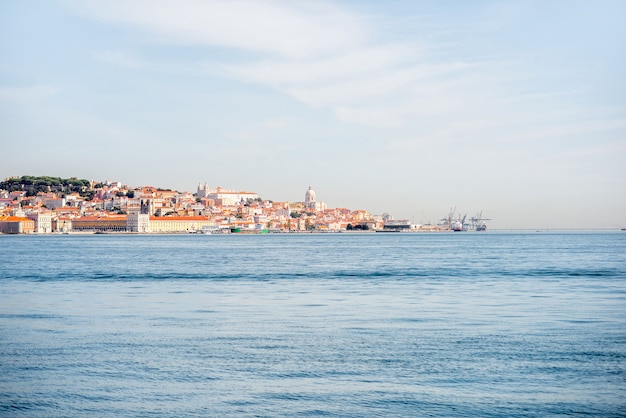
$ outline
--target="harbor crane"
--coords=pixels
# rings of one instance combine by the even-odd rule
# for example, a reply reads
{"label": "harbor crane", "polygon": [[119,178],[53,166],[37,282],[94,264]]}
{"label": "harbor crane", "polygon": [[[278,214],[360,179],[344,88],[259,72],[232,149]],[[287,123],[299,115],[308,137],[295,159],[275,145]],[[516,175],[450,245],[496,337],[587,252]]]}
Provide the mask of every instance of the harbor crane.
{"label": "harbor crane", "polygon": [[489,218],[483,218],[482,209],[481,212],[470,219],[472,227],[475,231],[486,231],[487,227],[485,221],[492,220]]}
{"label": "harbor crane", "polygon": [[462,216],[457,212],[456,208],[451,208],[449,213],[446,218],[441,219],[439,225],[448,230],[459,231],[466,231],[470,230],[479,231],[486,231],[487,227],[486,221],[491,220],[490,218],[484,218],[481,212],[469,218],[466,224],[467,214]]}

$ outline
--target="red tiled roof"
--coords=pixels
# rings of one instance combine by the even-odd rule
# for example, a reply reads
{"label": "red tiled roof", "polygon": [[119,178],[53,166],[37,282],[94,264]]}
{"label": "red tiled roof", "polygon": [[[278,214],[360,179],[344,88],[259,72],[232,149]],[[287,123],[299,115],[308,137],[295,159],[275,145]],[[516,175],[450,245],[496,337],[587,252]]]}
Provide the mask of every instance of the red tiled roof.
{"label": "red tiled roof", "polygon": [[207,217],[199,216],[166,216],[162,217],[150,216],[150,221],[207,221],[208,219]]}
{"label": "red tiled roof", "polygon": [[27,221],[34,222],[34,221],[28,218],[22,217],[13,216],[9,216],[3,219],[0,219],[1,221],[10,222],[23,222]]}

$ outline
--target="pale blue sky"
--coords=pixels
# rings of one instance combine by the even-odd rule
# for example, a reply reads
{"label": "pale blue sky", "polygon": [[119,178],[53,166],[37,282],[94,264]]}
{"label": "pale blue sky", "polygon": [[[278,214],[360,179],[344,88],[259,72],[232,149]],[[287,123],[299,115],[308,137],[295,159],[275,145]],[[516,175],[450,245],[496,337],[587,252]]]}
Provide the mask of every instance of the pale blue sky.
{"label": "pale blue sky", "polygon": [[15,175],[46,175],[116,180],[132,185],[149,185],[194,191],[199,181],[231,189],[255,191],[266,199],[301,201],[310,183],[329,207],[348,207],[420,222],[437,221],[453,207],[471,216],[482,209],[494,228],[626,227],[626,1],[311,1],[53,1],[0,1],[0,178]]}

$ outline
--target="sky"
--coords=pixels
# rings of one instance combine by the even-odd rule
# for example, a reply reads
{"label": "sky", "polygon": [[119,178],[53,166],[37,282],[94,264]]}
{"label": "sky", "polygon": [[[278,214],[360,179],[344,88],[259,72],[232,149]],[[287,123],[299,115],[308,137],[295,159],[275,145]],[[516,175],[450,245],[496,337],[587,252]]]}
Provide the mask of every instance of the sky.
{"label": "sky", "polygon": [[492,228],[626,228],[626,1],[504,0],[493,1],[361,0],[314,1],[86,0],[0,0],[0,177],[38,175],[118,181],[131,186],[149,185],[194,193],[199,182],[240,191],[251,191],[273,201],[302,201],[309,184],[327,206],[361,209],[419,223],[435,223],[453,210],[458,215],[483,213]]}

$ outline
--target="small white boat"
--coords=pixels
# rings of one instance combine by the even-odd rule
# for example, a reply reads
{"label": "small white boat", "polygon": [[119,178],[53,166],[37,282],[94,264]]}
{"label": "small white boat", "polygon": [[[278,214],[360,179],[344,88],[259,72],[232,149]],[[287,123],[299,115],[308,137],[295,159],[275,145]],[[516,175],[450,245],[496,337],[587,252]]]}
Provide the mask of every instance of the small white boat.
{"label": "small white boat", "polygon": [[203,234],[211,235],[214,234],[226,234],[230,233],[230,229],[226,228],[221,228],[220,226],[216,225],[210,225],[208,226],[203,226],[199,232]]}

